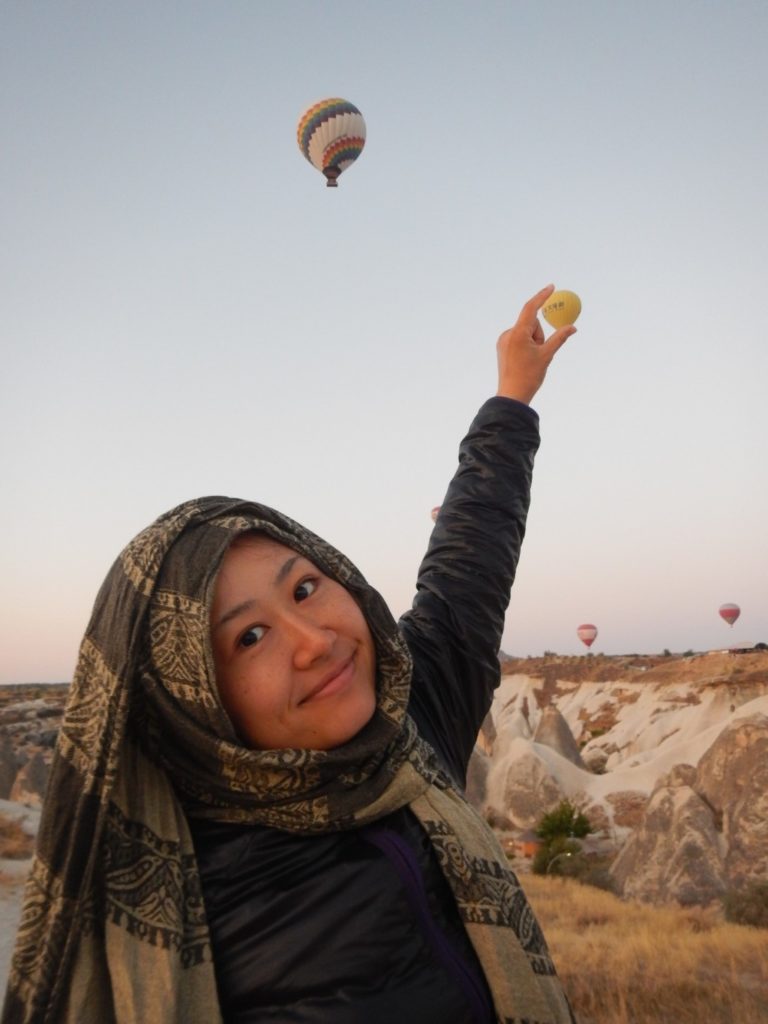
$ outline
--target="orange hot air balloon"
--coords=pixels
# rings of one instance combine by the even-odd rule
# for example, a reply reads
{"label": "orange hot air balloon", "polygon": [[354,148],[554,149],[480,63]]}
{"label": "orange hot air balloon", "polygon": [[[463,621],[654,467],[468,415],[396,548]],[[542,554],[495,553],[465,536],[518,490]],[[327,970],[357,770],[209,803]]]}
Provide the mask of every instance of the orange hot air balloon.
{"label": "orange hot air balloon", "polygon": [[441,506],[434,506],[431,511],[431,517],[433,522],[436,522],[441,508]]}
{"label": "orange hot air balloon", "polygon": [[740,608],[737,604],[731,603],[725,603],[719,607],[719,615],[732,627],[735,622],[740,616]]}
{"label": "orange hot air balloon", "polygon": [[577,627],[577,634],[580,640],[588,647],[590,647],[598,635],[598,631],[596,626],[592,624],[583,624]]}

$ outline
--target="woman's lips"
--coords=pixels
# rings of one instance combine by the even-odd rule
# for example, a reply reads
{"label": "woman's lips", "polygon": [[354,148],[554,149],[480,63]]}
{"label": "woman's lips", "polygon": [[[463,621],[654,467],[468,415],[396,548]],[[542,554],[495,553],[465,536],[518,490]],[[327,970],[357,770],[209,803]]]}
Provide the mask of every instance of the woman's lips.
{"label": "woman's lips", "polygon": [[355,665],[355,657],[352,655],[325,675],[310,691],[307,695],[299,701],[299,705],[315,700],[336,695],[350,683],[354,675]]}

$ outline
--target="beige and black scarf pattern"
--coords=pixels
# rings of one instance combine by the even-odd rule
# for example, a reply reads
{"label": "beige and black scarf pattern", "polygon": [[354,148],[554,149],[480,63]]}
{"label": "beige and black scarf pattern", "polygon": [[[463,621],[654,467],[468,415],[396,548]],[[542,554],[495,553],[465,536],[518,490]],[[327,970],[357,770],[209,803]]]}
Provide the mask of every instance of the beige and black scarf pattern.
{"label": "beige and black scarf pattern", "polygon": [[[411,668],[408,652],[382,599],[343,555],[290,519],[264,506],[223,498],[208,498],[183,504],[157,520],[124,549],[101,588],[83,643],[53,764],[1,1024],[213,1024],[221,1020],[199,876],[187,822],[189,816],[261,824],[301,834],[355,828],[408,804],[430,837],[492,991],[498,1019],[505,1024],[569,1024],[573,1020],[535,918],[493,834],[452,785],[406,714]],[[255,751],[241,746],[216,692],[209,636],[210,594],[222,557],[235,535],[256,529],[300,552],[352,593],[366,616],[377,650],[377,713],[351,742],[331,751]]]}

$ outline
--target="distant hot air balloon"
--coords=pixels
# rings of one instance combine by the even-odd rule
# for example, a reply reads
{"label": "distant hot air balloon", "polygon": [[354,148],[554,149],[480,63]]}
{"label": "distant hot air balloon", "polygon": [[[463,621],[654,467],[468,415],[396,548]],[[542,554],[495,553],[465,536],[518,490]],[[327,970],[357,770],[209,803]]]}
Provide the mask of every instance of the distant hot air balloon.
{"label": "distant hot air balloon", "polygon": [[434,506],[431,511],[431,517],[433,522],[436,522],[440,511],[441,506]]}
{"label": "distant hot air balloon", "polygon": [[719,607],[719,615],[732,627],[735,622],[740,616],[740,607],[733,603],[725,603]]}
{"label": "distant hot air balloon", "polygon": [[583,624],[577,627],[577,634],[580,640],[588,647],[590,647],[598,635],[598,631],[596,626],[592,624]]}
{"label": "distant hot air balloon", "polygon": [[308,161],[327,177],[327,187],[337,187],[338,176],[358,158],[365,144],[366,128],[362,114],[353,104],[340,98],[328,98],[313,104],[300,117],[297,129],[298,146]]}
{"label": "distant hot air balloon", "polygon": [[574,324],[581,311],[581,302],[579,296],[571,291],[562,290],[553,292],[542,308],[542,314],[549,324],[556,328]]}

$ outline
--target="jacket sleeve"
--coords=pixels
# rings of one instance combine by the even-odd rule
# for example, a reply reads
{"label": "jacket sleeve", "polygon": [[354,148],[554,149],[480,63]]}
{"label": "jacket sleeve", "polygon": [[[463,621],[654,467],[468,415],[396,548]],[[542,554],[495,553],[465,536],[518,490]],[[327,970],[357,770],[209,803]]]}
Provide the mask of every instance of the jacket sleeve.
{"label": "jacket sleeve", "polygon": [[498,655],[505,617],[525,530],[534,457],[539,443],[538,416],[530,407],[511,399],[494,397],[481,407],[459,449],[459,464],[443,502],[417,580],[417,592],[411,609],[401,617],[400,626],[415,662],[410,709],[422,735],[438,750],[455,779],[463,786],[467,764],[500,677]]}

